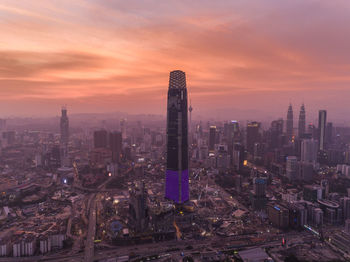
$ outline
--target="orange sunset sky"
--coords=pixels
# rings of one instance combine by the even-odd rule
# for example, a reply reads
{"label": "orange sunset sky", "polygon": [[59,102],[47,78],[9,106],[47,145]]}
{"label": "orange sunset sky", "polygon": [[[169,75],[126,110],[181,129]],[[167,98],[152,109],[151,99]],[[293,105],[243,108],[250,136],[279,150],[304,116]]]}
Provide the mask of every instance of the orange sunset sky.
{"label": "orange sunset sky", "polygon": [[136,0],[121,1],[103,0],[20,0],[0,0],[0,116],[53,116],[59,114],[61,105],[66,104],[70,113],[95,112],[116,112],[165,114],[169,70],[180,69],[186,72],[188,88],[195,115],[206,115],[214,117],[241,118],[284,117],[290,101],[294,107],[294,116],[298,115],[301,102],[305,103],[309,120],[314,120],[318,109],[327,109],[329,117],[341,121],[349,121],[350,79],[350,0],[319,1],[315,0],[200,0],[185,1],[179,0]]}

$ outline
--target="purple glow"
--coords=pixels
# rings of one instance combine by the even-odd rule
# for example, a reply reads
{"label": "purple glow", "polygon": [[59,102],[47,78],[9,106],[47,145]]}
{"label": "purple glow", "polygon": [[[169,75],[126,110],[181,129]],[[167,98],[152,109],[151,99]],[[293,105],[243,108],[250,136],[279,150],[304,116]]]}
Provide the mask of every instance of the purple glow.
{"label": "purple glow", "polygon": [[166,198],[170,199],[178,203],[179,201],[179,184],[178,182],[179,180],[177,171],[167,170],[166,173],[166,190],[165,194]]}
{"label": "purple glow", "polygon": [[[180,203],[179,198],[180,189],[179,188],[179,172],[177,171],[167,170],[166,173],[166,190],[165,194],[166,198],[170,199],[176,202],[176,203]],[[182,183],[181,190],[182,188],[181,197],[181,203],[185,202],[185,201],[189,200],[189,187],[188,178],[189,180],[188,170],[184,170],[183,172],[182,170],[181,185]]]}

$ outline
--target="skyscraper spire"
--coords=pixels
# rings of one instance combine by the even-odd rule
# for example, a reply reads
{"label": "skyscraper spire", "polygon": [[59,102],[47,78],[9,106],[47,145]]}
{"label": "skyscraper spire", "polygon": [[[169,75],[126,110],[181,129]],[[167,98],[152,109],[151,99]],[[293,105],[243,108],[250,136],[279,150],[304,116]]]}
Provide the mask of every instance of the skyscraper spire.
{"label": "skyscraper spire", "polygon": [[293,133],[293,111],[291,103],[288,108],[287,116],[286,127],[286,131],[287,137],[289,141],[292,139]]}
{"label": "skyscraper spire", "polygon": [[306,116],[304,102],[301,106],[300,110],[298,126],[298,137],[301,138],[305,133],[305,126],[306,120],[305,122]]}

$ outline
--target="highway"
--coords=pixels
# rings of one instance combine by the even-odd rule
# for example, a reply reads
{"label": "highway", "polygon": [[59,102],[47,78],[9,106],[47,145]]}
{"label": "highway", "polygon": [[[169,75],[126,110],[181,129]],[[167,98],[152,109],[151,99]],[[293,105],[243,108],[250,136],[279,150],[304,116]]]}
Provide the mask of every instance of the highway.
{"label": "highway", "polygon": [[87,235],[85,245],[84,261],[89,262],[93,261],[94,253],[94,244],[96,229],[96,194],[92,194],[90,205],[89,214],[89,221]]}
{"label": "highway", "polygon": [[[244,248],[278,246],[281,245],[282,236],[284,237],[290,242],[300,241],[301,237],[308,236],[312,237],[313,235],[306,231],[302,232],[293,232],[282,234],[260,234],[259,237],[267,237],[264,241],[257,243],[249,243],[249,241],[243,241],[249,236],[256,236],[256,234],[246,235],[239,235],[225,238],[219,237],[215,237],[198,240],[173,240],[156,243],[142,244],[130,246],[122,246],[111,249],[96,251],[94,254],[93,241],[87,242],[88,248],[85,249],[85,253],[81,253],[70,255],[63,255],[43,256],[16,258],[10,257],[4,258],[0,258],[0,262],[9,262],[46,261],[69,262],[81,262],[99,260],[123,256],[127,256],[132,253],[140,256],[137,257],[144,257],[156,255],[163,255],[170,254],[174,257],[180,257],[180,253],[184,251],[184,255],[189,255],[194,252],[208,252],[208,249],[215,252],[237,248]],[[91,223],[92,230],[96,229],[96,223]],[[90,233],[90,241],[94,237],[94,233]],[[95,199],[92,203],[91,207],[96,206]],[[96,217],[96,213],[93,212],[89,214]],[[193,246],[191,250],[185,248],[189,246]],[[238,244],[237,240],[243,243]]]}

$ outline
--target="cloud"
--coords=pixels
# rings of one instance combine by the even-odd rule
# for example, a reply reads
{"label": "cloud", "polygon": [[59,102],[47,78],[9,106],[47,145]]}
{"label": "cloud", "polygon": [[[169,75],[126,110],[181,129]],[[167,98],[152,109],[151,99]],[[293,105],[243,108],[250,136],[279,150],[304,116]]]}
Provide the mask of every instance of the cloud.
{"label": "cloud", "polygon": [[[333,100],[342,99],[349,86],[350,53],[349,2],[341,0],[330,3],[323,1],[239,1],[119,1],[79,1],[72,3],[65,1],[55,2],[39,1],[25,1],[17,3],[5,1],[0,5],[0,28],[6,41],[0,42],[0,100],[6,100],[9,107],[19,101],[33,105],[34,101],[50,100],[54,104],[69,102],[75,104],[74,110],[82,111],[103,101],[98,110],[112,111],[117,110],[164,112],[169,70],[180,69],[186,71],[192,103],[196,103],[196,112],[221,108],[229,108],[232,104],[254,110],[262,108],[268,113],[281,116],[278,107],[288,103],[290,99],[301,100],[316,107],[316,103],[327,104],[337,112],[342,112],[341,105]],[[22,109],[12,107],[18,114]],[[271,100],[277,104],[271,106]]]}

